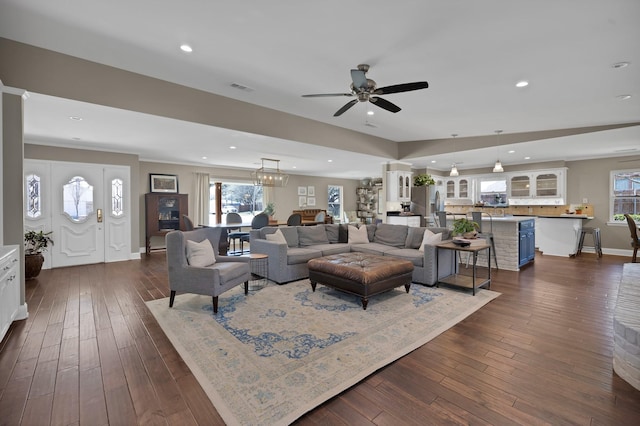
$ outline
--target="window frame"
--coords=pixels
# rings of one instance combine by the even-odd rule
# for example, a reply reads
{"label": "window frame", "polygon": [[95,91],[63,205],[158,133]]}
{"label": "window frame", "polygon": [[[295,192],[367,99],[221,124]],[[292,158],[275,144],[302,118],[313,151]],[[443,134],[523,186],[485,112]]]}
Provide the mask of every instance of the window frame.
{"label": "window frame", "polygon": [[[340,213],[337,219],[342,223],[344,216],[344,185],[335,185],[329,184],[327,187],[327,214],[332,214],[333,210],[331,207],[335,205],[339,205],[339,211]],[[338,188],[338,199],[339,199],[338,203],[331,203],[329,196],[331,188]],[[332,215],[335,221],[337,216]]]}
{"label": "window frame", "polygon": [[[615,214],[625,214],[623,213],[615,213],[616,199],[634,199],[637,213],[635,212],[628,212],[631,214],[640,215],[640,183],[638,188],[632,188],[633,192],[639,193],[639,195],[623,196],[616,195],[616,189],[615,184],[617,175],[629,173],[640,175],[640,169],[624,169],[620,170],[610,170],[609,195],[609,214],[608,221],[609,223],[626,225],[626,219],[616,219]],[[636,220],[636,223],[640,223],[640,220]]]}

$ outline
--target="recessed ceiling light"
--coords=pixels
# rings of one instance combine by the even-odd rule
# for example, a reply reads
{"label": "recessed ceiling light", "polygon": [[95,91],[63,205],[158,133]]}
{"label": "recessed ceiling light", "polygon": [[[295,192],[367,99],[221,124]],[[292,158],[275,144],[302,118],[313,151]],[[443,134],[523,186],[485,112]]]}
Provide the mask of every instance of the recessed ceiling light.
{"label": "recessed ceiling light", "polygon": [[181,50],[186,53],[191,53],[193,50],[191,46],[187,44],[182,44],[180,47]]}
{"label": "recessed ceiling light", "polygon": [[330,159],[326,161],[328,161],[330,163],[334,161]]}
{"label": "recessed ceiling light", "polygon": [[69,116],[69,120],[70,119],[74,121],[81,121],[83,120],[82,117],[74,116]]}
{"label": "recessed ceiling light", "polygon": [[438,161],[434,160],[431,160],[431,163],[435,163]]}
{"label": "recessed ceiling light", "polygon": [[374,115],[374,111],[370,110],[366,112],[368,113],[367,114],[371,116]]}
{"label": "recessed ceiling light", "polygon": [[235,150],[236,148],[236,146],[229,146],[229,149]]}
{"label": "recessed ceiling light", "polygon": [[508,153],[511,154],[515,153],[517,151],[513,150],[509,150]]}
{"label": "recessed ceiling light", "polygon": [[293,169],[296,169],[298,167],[296,166],[292,166]]}
{"label": "recessed ceiling light", "polygon": [[625,95],[620,95],[616,96],[617,99],[622,100],[626,100],[631,98],[633,96],[629,94],[623,94]]}
{"label": "recessed ceiling light", "polygon": [[529,156],[524,157],[525,160],[528,160],[532,158]]}
{"label": "recessed ceiling light", "polygon": [[631,63],[627,62],[618,62],[611,65],[611,67],[615,69],[624,68],[626,67]]}
{"label": "recessed ceiling light", "polygon": [[204,160],[205,160],[208,158],[205,156],[200,157]]}
{"label": "recessed ceiling light", "polygon": [[523,81],[525,80],[521,81],[520,81],[516,83],[516,87],[520,88],[528,86],[528,81]]}

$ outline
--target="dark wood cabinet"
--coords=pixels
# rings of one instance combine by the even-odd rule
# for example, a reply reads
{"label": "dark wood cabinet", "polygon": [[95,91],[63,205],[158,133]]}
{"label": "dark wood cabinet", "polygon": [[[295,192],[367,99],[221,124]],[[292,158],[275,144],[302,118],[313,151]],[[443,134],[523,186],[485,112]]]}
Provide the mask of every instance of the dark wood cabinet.
{"label": "dark wood cabinet", "polygon": [[188,194],[146,193],[145,198],[146,226],[145,247],[146,253],[149,254],[151,249],[151,238],[154,236],[163,236],[171,230],[184,230],[184,225],[182,219],[182,215],[188,215]]}

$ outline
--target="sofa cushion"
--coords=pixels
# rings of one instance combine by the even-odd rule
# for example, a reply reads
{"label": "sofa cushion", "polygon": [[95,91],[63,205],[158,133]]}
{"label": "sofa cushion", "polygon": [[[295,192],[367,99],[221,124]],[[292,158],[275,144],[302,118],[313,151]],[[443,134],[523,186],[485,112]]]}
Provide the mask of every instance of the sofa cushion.
{"label": "sofa cushion", "polygon": [[407,236],[404,247],[410,249],[417,249],[420,247],[424,234],[425,227],[409,227],[408,229]]}
{"label": "sofa cushion", "polygon": [[265,236],[266,240],[278,243],[287,243],[286,239],[283,234],[281,230],[277,229],[274,233],[268,234]]}
{"label": "sofa cushion", "polygon": [[191,240],[187,240],[187,245],[186,250],[187,260],[190,266],[199,267],[206,267],[215,264],[215,256],[213,248],[209,240],[207,239],[200,242],[196,242]]}
{"label": "sofa cushion", "polygon": [[322,257],[322,253],[320,250],[305,248],[289,247],[287,251],[287,264],[290,265],[304,263],[313,258]]}
{"label": "sofa cushion", "polygon": [[329,256],[327,255],[346,253],[350,252],[350,245],[345,243],[336,243],[332,244],[326,244],[316,245],[309,247],[315,250],[319,250],[322,252],[322,256]]}
{"label": "sofa cushion", "polygon": [[424,255],[420,252],[415,249],[401,248],[403,249],[396,249],[385,252],[383,256],[391,256],[400,258],[408,260],[412,262],[414,266],[419,267],[423,267],[424,261]]}
{"label": "sofa cushion", "polygon": [[404,248],[406,242],[408,230],[408,226],[404,225],[395,225],[382,223],[378,225],[375,231],[373,242],[387,245],[399,248]]}
{"label": "sofa cushion", "polygon": [[366,224],[368,225],[363,225],[367,227],[368,240],[372,242],[374,241],[375,234],[377,227],[377,225],[375,224]]}
{"label": "sofa cushion", "polygon": [[300,247],[304,247],[321,244],[329,244],[329,240],[326,233],[324,225],[317,225],[315,226],[302,226],[298,227],[298,238]]}
{"label": "sofa cushion", "polygon": [[430,229],[425,229],[423,239],[419,249],[420,252],[424,252],[424,246],[425,244],[430,245],[435,245],[442,241],[442,233],[438,233],[436,234],[429,230]]}
{"label": "sofa cushion", "polygon": [[338,224],[326,224],[325,227],[325,231],[328,239],[330,243],[335,243],[339,242],[339,231],[340,225]]}
{"label": "sofa cushion", "polygon": [[374,254],[382,255],[389,251],[398,250],[394,247],[378,243],[368,243],[366,244],[357,244],[351,245],[351,252],[360,252]]}
{"label": "sofa cushion", "polygon": [[364,244],[369,243],[367,232],[367,228],[365,227],[356,228],[356,227],[348,224],[348,243],[353,245],[360,244]]}
{"label": "sofa cushion", "polygon": [[426,229],[428,229],[435,234],[440,233],[442,233],[442,240],[448,240],[452,238],[451,231],[449,228],[443,227],[429,227]]}
{"label": "sofa cushion", "polygon": [[284,235],[287,242],[288,247],[298,247],[299,245],[298,235],[298,231],[296,226],[284,226],[278,228]]}

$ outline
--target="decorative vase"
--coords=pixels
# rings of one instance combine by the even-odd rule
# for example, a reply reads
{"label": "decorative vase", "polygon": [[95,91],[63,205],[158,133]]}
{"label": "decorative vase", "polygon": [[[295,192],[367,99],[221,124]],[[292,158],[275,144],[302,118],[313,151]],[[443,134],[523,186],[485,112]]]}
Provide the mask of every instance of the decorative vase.
{"label": "decorative vase", "polygon": [[35,254],[25,254],[25,279],[29,280],[37,277],[41,271],[44,260],[44,256],[40,253]]}
{"label": "decorative vase", "polygon": [[468,239],[475,239],[477,236],[477,231],[470,231],[462,234],[463,238]]}
{"label": "decorative vase", "polygon": [[582,209],[575,209],[575,213],[578,214],[582,214]]}

